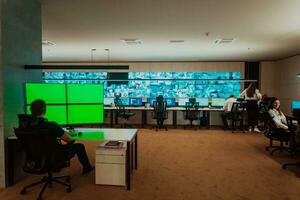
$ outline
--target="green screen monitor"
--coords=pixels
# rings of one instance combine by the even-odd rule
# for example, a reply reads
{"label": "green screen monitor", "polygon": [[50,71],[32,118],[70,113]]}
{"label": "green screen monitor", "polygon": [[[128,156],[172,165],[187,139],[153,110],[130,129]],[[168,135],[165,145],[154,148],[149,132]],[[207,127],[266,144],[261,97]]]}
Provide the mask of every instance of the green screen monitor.
{"label": "green screen monitor", "polygon": [[[67,124],[67,120],[66,105],[47,105],[46,109],[46,113],[45,118],[48,119],[49,122],[56,122],[61,125],[65,125]],[[30,110],[30,106],[27,106],[27,114],[31,114]]]}
{"label": "green screen monitor", "polygon": [[99,105],[68,105],[68,124],[90,124],[103,123],[104,114],[103,105],[103,104]]}
{"label": "green screen monitor", "polygon": [[26,93],[26,104],[31,104],[33,100],[40,99],[45,100],[46,104],[66,104],[66,88],[65,84],[52,84],[34,83],[26,83],[25,87]]}
{"label": "green screen monitor", "polygon": [[76,103],[103,103],[104,101],[104,89],[103,84],[68,84],[67,87],[67,100],[69,104]]}

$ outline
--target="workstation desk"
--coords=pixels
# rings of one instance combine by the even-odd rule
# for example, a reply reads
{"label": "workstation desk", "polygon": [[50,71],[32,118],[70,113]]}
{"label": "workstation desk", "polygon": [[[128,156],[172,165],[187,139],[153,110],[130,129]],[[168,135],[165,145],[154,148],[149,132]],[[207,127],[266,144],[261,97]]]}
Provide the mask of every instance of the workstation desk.
{"label": "workstation desk", "polygon": [[[90,140],[95,141],[99,141],[99,143],[105,141],[121,141],[126,142],[126,149],[125,176],[125,186],[127,190],[130,190],[131,182],[131,176],[133,169],[137,169],[137,142],[138,144],[137,135],[137,129],[112,129],[90,128],[75,128],[76,132],[81,132],[81,135],[78,134],[71,137],[74,139],[80,141],[86,141]],[[15,181],[15,177],[14,172],[15,168],[17,167],[14,161],[14,153],[18,148],[17,137],[13,135],[7,138],[8,155],[8,171],[9,185],[13,185]]]}
{"label": "workstation desk", "polygon": [[[140,106],[138,107],[125,107],[125,110],[136,111],[140,111],[141,113],[141,127],[144,128],[147,124],[147,112],[150,111],[150,112],[154,110],[153,107],[146,107]],[[117,113],[118,108],[117,107],[113,107],[105,106],[104,109],[105,110],[109,111],[110,115],[110,127],[113,127],[118,124],[118,120]],[[210,126],[210,112],[214,111],[215,112],[221,112],[225,111],[221,108],[207,108],[209,107],[201,108],[200,106],[199,110],[201,114],[202,111],[202,116],[207,118],[207,122],[206,127],[209,128]],[[184,107],[167,107],[167,111],[171,111],[172,113],[172,124],[175,129],[177,126],[177,115],[178,111],[184,112],[187,109]]]}

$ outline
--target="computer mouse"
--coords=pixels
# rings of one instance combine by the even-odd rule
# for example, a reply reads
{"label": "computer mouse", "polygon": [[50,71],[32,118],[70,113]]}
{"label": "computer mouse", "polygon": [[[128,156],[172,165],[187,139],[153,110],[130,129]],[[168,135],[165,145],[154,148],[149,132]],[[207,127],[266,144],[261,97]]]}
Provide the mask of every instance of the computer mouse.
{"label": "computer mouse", "polygon": [[78,136],[81,136],[82,134],[82,132],[78,132]]}

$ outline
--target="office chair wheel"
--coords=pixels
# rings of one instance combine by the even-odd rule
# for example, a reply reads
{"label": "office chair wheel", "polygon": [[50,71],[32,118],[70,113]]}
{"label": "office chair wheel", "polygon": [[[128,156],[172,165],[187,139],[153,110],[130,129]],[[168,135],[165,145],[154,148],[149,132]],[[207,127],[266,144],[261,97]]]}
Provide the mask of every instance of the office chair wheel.
{"label": "office chair wheel", "polygon": [[24,189],[22,189],[20,193],[22,195],[24,195],[28,192]]}
{"label": "office chair wheel", "polygon": [[282,165],[282,169],[287,169],[287,166],[286,165]]}
{"label": "office chair wheel", "polygon": [[68,176],[68,178],[67,176],[65,180],[68,182],[70,182],[71,178],[71,177]]}
{"label": "office chair wheel", "polygon": [[70,188],[69,186],[66,191],[68,193],[70,193],[72,190],[71,186]]}

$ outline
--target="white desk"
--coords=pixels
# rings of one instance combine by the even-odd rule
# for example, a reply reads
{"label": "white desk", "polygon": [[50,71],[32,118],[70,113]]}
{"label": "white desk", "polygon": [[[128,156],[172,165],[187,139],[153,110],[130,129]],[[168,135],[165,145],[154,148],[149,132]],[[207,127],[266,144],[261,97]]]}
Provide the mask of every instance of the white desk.
{"label": "white desk", "polygon": [[[126,189],[130,191],[131,182],[130,177],[131,179],[131,174],[133,169],[137,169],[137,142],[138,144],[137,135],[137,129],[111,129],[89,128],[76,128],[75,130],[83,134],[79,136],[72,136],[76,140],[89,140],[98,141],[115,140],[122,141],[126,142],[126,165],[125,169]],[[9,155],[8,159],[9,171],[9,181],[11,186],[14,182],[14,171],[13,171],[16,166],[14,166],[13,155]],[[17,140],[17,137],[13,135],[7,138],[8,146],[8,154],[12,154],[13,149],[14,144]]]}

